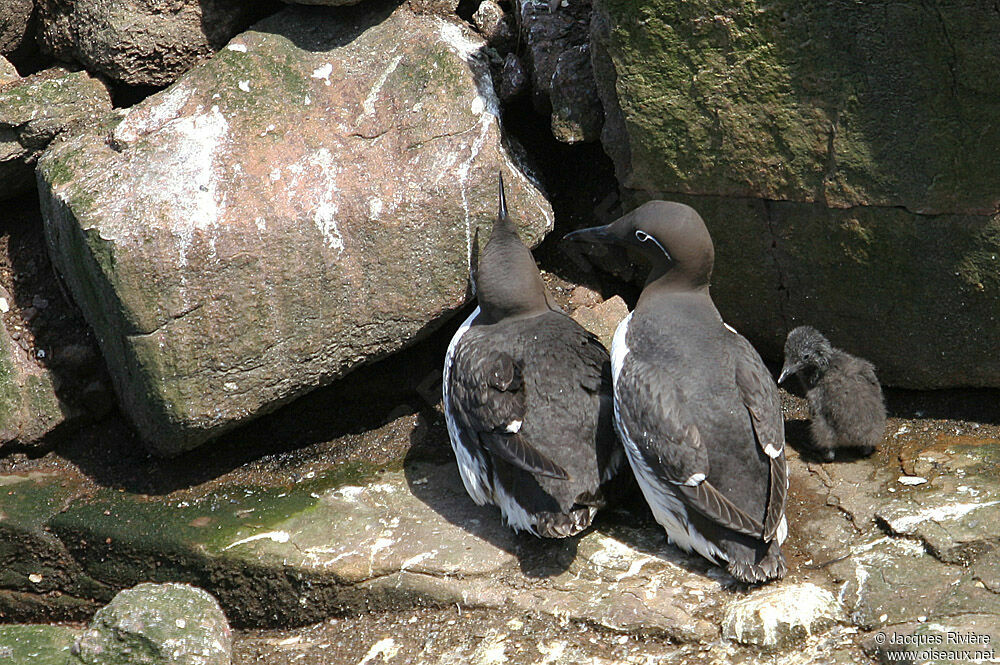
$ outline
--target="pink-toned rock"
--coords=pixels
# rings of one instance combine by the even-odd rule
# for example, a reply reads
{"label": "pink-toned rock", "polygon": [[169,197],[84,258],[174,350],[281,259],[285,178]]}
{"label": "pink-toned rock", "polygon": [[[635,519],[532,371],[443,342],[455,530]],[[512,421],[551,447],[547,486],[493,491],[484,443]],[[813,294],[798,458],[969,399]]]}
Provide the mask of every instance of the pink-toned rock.
{"label": "pink-toned rock", "polygon": [[384,357],[432,330],[468,299],[467,275],[476,233],[485,238],[495,215],[497,172],[505,173],[509,206],[518,213],[527,240],[537,243],[552,224],[551,208],[536,187],[516,167],[502,142],[498,107],[479,38],[461,25],[401,8],[372,14],[364,4],[351,11],[292,7],[257,25],[163,91],[124,113],[109,117],[104,127],[54,146],[39,165],[41,197],[52,258],[98,337],[123,407],[154,452],[174,455],[346,373],[358,364]]}
{"label": "pink-toned rock", "polygon": [[580,306],[572,313],[571,317],[590,332],[597,336],[605,347],[610,350],[617,326],[629,313],[627,305],[621,297],[617,295],[609,299],[592,306]]}

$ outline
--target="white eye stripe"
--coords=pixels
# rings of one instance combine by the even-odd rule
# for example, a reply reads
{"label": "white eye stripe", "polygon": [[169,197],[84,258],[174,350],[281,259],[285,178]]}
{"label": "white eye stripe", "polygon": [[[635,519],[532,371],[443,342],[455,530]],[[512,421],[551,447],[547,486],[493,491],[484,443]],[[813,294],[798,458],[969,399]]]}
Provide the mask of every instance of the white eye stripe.
{"label": "white eye stripe", "polygon": [[652,238],[649,234],[642,230],[636,230],[635,233],[636,238],[641,242],[644,242]]}

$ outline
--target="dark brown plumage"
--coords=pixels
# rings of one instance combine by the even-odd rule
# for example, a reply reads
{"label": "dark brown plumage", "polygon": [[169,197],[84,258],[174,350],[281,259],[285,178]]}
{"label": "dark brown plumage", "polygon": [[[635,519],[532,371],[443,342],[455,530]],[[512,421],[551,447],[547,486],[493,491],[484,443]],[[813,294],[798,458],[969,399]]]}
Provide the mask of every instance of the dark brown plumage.
{"label": "dark brown plumage", "polygon": [[827,460],[833,460],[837,448],[857,448],[864,454],[871,454],[883,437],[886,423],[886,413],[882,392],[873,365],[869,362],[833,347],[825,337],[812,327],[800,326],[790,332],[785,342],[785,362],[779,379],[779,383],[796,374],[805,386],[810,414],[810,428],[813,444]]}
{"label": "dark brown plumage", "polygon": [[606,226],[573,232],[566,238],[631,246],[649,259],[651,270],[635,310],[618,326],[612,351],[616,426],[645,499],[672,542],[725,567],[738,581],[757,583],[783,577],[787,568],[779,546],[788,532],[784,513],[787,484],[783,425],[776,384],[750,343],[723,322],[708,292],[715,251],[706,226],[694,209],[679,203],[651,201]]}

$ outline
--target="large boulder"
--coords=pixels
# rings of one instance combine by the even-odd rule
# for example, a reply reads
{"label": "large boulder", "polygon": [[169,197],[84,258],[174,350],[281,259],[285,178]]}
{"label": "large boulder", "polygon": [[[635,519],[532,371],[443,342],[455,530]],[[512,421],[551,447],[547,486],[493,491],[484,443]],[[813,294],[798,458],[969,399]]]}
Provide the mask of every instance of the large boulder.
{"label": "large boulder", "polygon": [[512,161],[501,139],[498,107],[479,40],[463,27],[434,16],[417,16],[404,7],[373,14],[362,5],[353,11],[293,7],[259,24],[165,90],[124,113],[110,116],[104,127],[58,144],[39,162],[39,183],[51,255],[97,334],[123,406],[150,447],[162,455],[176,454],[342,375],[359,364],[391,354],[429,331],[468,299],[467,277],[477,233],[484,238],[496,213],[497,172],[506,174],[509,206],[525,224],[525,239],[537,243],[554,222],[548,202]]}
{"label": "large boulder", "polygon": [[56,136],[94,120],[111,110],[111,100],[105,85],[85,72],[70,72],[60,67],[40,72],[21,80],[7,79],[6,85],[0,80],[0,200],[23,193],[34,187],[34,166],[41,153]]}
{"label": "large boulder", "polygon": [[717,244],[716,297],[725,316],[776,359],[786,330],[805,322],[829,332],[834,343],[871,358],[886,382],[910,387],[1000,386],[1000,217],[1000,190],[989,167],[1000,145],[1000,103],[987,93],[1000,83],[1000,56],[994,46],[1000,35],[1000,16],[979,2],[944,5],[828,2],[803,5],[785,0],[768,3],[595,0],[592,40],[595,69],[607,118],[602,137],[629,206],[651,198],[684,199],[702,212]]}
{"label": "large boulder", "polygon": [[39,0],[41,22],[38,39],[44,50],[60,59],[78,61],[92,71],[100,72],[126,84],[161,86],[170,83],[199,60],[221,47],[234,35],[264,14],[276,4],[269,0],[261,2],[244,2],[240,0],[71,0]]}

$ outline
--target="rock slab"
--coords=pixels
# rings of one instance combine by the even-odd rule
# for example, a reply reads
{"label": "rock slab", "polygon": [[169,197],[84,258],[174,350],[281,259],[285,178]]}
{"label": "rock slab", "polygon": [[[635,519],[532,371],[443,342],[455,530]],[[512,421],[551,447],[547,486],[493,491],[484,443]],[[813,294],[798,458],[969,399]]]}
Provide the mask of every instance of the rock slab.
{"label": "rock slab", "polygon": [[96,613],[89,627],[78,637],[73,649],[76,656],[86,665],[229,665],[231,661],[232,640],[230,626],[216,600],[204,590],[185,584],[155,584],[147,583],[122,591],[106,606]]}
{"label": "rock slab", "polygon": [[884,382],[905,387],[1000,386],[1000,356],[995,333],[1000,327],[999,190],[987,168],[1000,145],[1000,104],[982,94],[1000,83],[1000,61],[993,45],[1000,34],[1000,15],[976,2],[919,4],[819,2],[804,9],[794,2],[706,2],[595,0],[592,27],[593,60],[606,116],[602,139],[630,208],[651,198],[679,199],[700,210],[716,243],[715,299],[723,315],[771,358],[778,359],[786,332],[803,322],[823,330],[836,345],[872,360]]}
{"label": "rock slab", "polygon": [[104,126],[52,148],[39,165],[39,182],[50,254],[100,341],[123,408],[154,453],[172,456],[340,376],[358,364],[383,357],[425,334],[467,299],[467,277],[475,237],[485,237],[495,214],[497,172],[505,172],[509,206],[525,227],[524,238],[534,245],[552,225],[552,210],[536,187],[514,164],[501,141],[498,107],[479,38],[458,24],[401,9],[374,12],[291,7],[246,33],[162,92],[124,113],[109,116]]}

